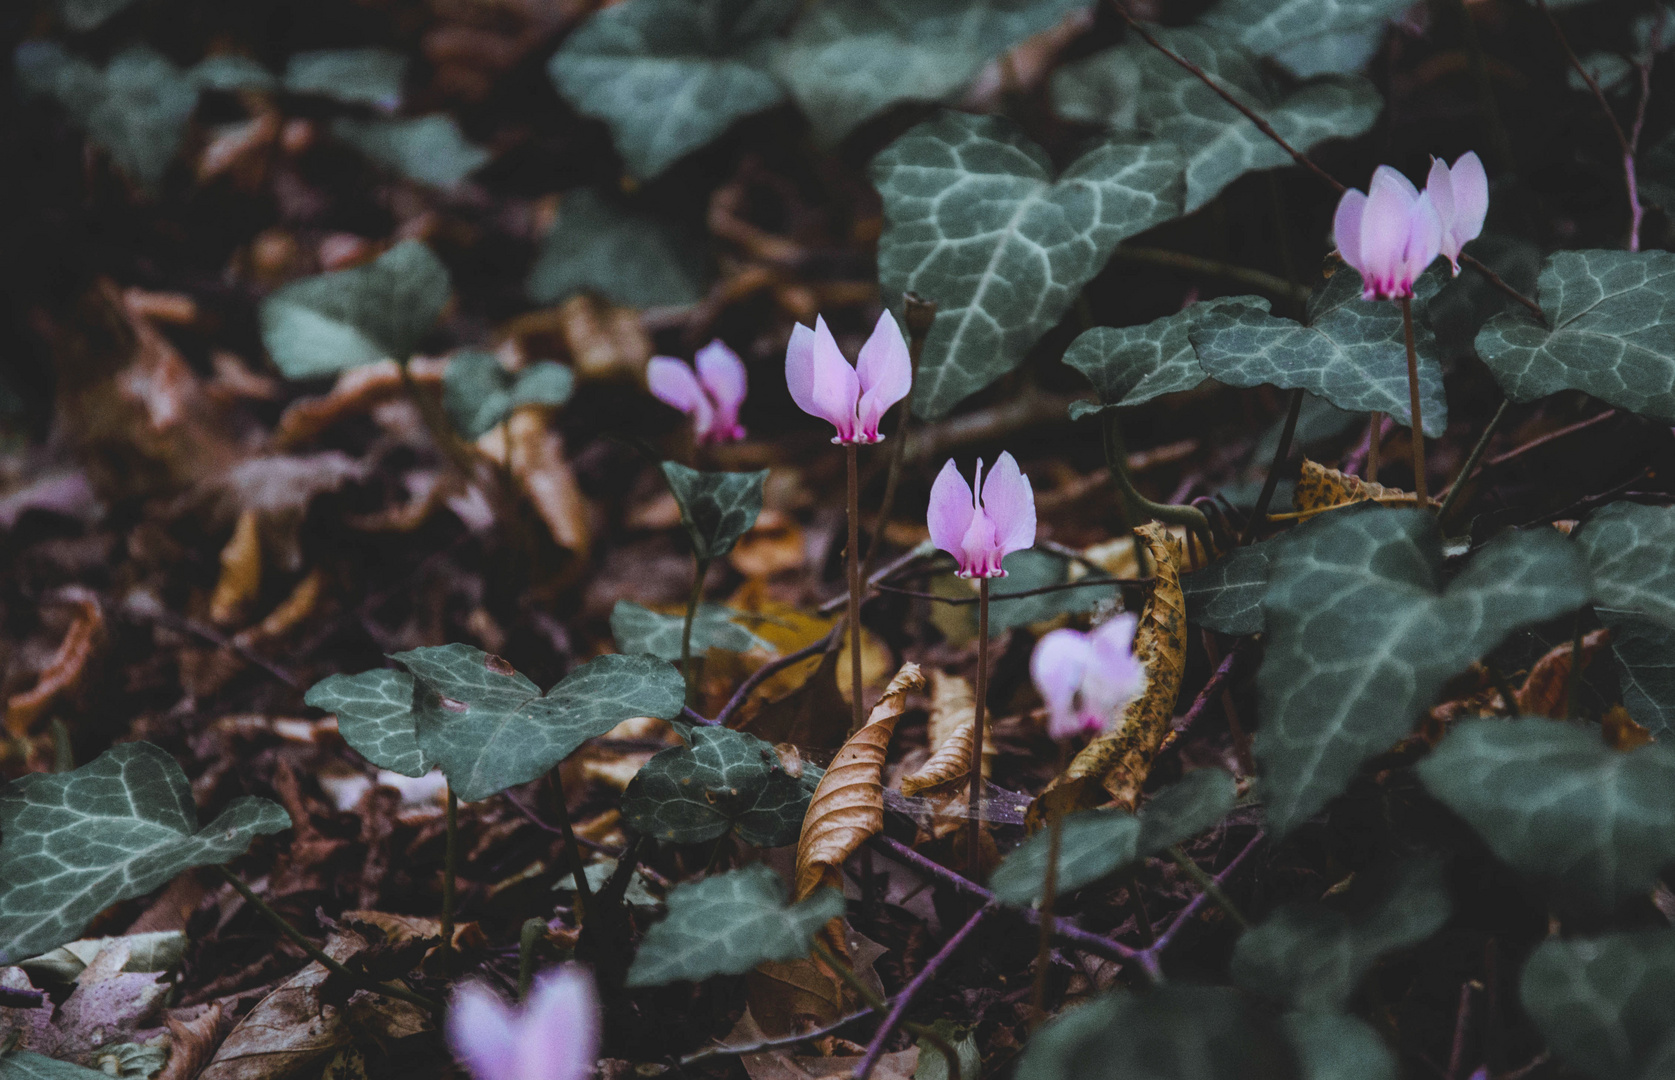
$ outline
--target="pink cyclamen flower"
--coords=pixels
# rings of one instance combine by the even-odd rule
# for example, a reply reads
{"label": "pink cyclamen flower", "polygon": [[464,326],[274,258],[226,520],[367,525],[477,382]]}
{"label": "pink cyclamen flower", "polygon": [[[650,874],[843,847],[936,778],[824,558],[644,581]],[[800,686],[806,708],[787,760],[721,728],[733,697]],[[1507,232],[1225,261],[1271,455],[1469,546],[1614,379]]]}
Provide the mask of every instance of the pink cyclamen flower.
{"label": "pink cyclamen flower", "polygon": [[884,438],[877,430],[886,410],[907,396],[911,388],[911,363],[906,342],[891,313],[885,310],[860,352],[856,366],[850,366],[821,317],[812,330],[801,324],[794,326],[786,355],[786,380],[793,401],[806,413],[827,420],[838,430],[833,442],[841,444],[876,443]]}
{"label": "pink cyclamen flower", "polygon": [[1031,547],[1035,541],[1036,517],[1032,487],[1010,454],[1003,451],[985,483],[981,459],[976,466],[976,489],[968,485],[950,458],[935,480],[929,497],[928,526],[932,543],[959,561],[959,576],[990,578],[1007,576],[1001,564],[1006,554]]}
{"label": "pink cyclamen flower", "polygon": [[451,1049],[476,1080],[587,1080],[593,1071],[599,1050],[599,1009],[591,975],[584,968],[569,964],[543,972],[536,980],[522,1009],[506,1004],[498,994],[481,983],[467,983],[457,990],[447,1016],[447,1036]]}
{"label": "pink cyclamen flower", "polygon": [[1062,740],[1086,732],[1099,732],[1112,728],[1125,708],[1145,693],[1146,668],[1131,652],[1138,620],[1131,614],[1118,614],[1088,634],[1067,628],[1051,631],[1038,642],[1030,663],[1031,677],[1049,712],[1049,736]]}
{"label": "pink cyclamen flower", "polygon": [[1336,211],[1333,230],[1340,255],[1362,278],[1364,300],[1411,298],[1413,284],[1442,250],[1442,222],[1428,194],[1419,192],[1407,178],[1391,167],[1380,165],[1375,172],[1367,195],[1354,188],[1344,193]]}
{"label": "pink cyclamen flower", "polygon": [[1451,168],[1440,159],[1434,159],[1427,180],[1426,192],[1441,222],[1441,253],[1449,259],[1454,276],[1459,274],[1459,257],[1464,245],[1480,235],[1485,220],[1488,202],[1488,189],[1486,176],[1482,163],[1474,151],[1458,157]]}
{"label": "pink cyclamen flower", "polygon": [[695,437],[700,444],[736,441],[745,437],[745,430],[738,422],[738,413],[747,393],[747,378],[745,366],[736,353],[719,340],[714,340],[695,354],[696,372],[679,359],[663,356],[651,358],[646,371],[648,388],[660,400],[693,418]]}

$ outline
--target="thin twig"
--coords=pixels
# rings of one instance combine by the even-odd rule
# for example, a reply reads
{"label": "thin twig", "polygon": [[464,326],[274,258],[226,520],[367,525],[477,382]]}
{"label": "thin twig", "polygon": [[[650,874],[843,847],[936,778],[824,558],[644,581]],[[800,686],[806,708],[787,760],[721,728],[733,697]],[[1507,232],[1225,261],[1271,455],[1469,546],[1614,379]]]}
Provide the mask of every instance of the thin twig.
{"label": "thin twig", "polygon": [[1472,255],[1462,252],[1459,257],[1461,264],[1470,267],[1488,280],[1492,286],[1527,309],[1541,322],[1546,326],[1547,320],[1545,313],[1536,301],[1524,295],[1502,279],[1496,272]]}
{"label": "thin twig", "polygon": [[[1183,928],[1210,899],[1208,892],[1200,892],[1179,911],[1148,951],[1160,955]],[[1218,889],[1224,885],[1236,869],[1265,838],[1265,833],[1259,831],[1251,840],[1213,879]]]}
{"label": "thin twig", "polygon": [[765,663],[743,682],[719,713],[713,722],[705,722],[725,726],[747,699],[753,690],[775,674],[802,661],[824,653],[831,647],[834,640],[842,633],[845,623],[839,622],[821,639],[801,649]]}
{"label": "thin twig", "polygon": [[1488,460],[1483,467],[1485,471],[1502,466],[1530,452],[1614,418],[1619,414],[1617,409],[1610,409],[1581,421],[1542,435]]}
{"label": "thin twig", "polygon": [[[814,955],[855,991],[858,996],[876,1011],[885,1007],[885,1001],[817,936],[812,943]],[[938,1033],[927,1026],[903,1022],[901,1026],[911,1034],[931,1043],[944,1056],[950,1080],[960,1080],[960,1066],[958,1056],[953,1047]]]}
{"label": "thin twig", "polygon": [[1219,883],[1183,851],[1178,844],[1168,848],[1168,853],[1171,857],[1201,889],[1204,895],[1216,903],[1242,929],[1248,929],[1249,923],[1237,907],[1221,888]]}
{"label": "thin twig", "polygon": [[[887,580],[908,566],[930,553],[928,550],[920,550],[923,545],[904,554],[867,577],[868,589],[874,588],[881,582]],[[821,614],[830,614],[846,607],[848,600],[847,588],[844,591],[819,604],[816,610]]]}
{"label": "thin twig", "polygon": [[1166,249],[1147,247],[1118,246],[1114,253],[1116,258],[1216,276],[1239,282],[1281,298],[1305,304],[1312,293],[1309,288],[1266,272]]}
{"label": "thin twig", "polygon": [[1223,659],[1202,688],[1187,711],[1173,728],[1175,738],[1170,745],[1178,743],[1179,737],[1192,727],[1207,707],[1210,700],[1228,681],[1246,645],[1251,639],[1246,637],[1238,640]]}
{"label": "thin twig", "polygon": [[1466,1036],[1469,1028],[1474,987],[1474,983],[1469,980],[1461,984],[1455,1028],[1452,1041],[1450,1057],[1446,1075],[1448,1080],[1459,1080],[1465,1059]]}
{"label": "thin twig", "polygon": [[985,919],[997,909],[995,904],[989,903],[978,909],[894,998],[889,1011],[870,1042],[862,1059],[855,1069],[854,1080],[867,1080],[880,1057],[890,1036],[899,1025],[916,997],[931,981],[957,950]]}

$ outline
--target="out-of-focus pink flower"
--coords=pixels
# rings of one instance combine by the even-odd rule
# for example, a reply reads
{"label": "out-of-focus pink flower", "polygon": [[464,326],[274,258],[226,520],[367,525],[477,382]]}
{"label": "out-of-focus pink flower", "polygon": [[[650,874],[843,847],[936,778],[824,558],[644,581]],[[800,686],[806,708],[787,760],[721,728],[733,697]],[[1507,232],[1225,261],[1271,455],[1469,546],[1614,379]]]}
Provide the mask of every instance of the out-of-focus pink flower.
{"label": "out-of-focus pink flower", "polygon": [[794,326],[786,356],[786,381],[793,400],[803,411],[832,423],[837,431],[836,444],[875,443],[883,440],[878,428],[885,412],[911,390],[911,363],[906,342],[893,316],[885,310],[860,352],[853,368],[845,358],[821,316],[812,330],[801,324]]}
{"label": "out-of-focus pink flower", "polygon": [[1008,553],[1030,547],[1035,541],[1036,515],[1031,484],[1010,454],[1003,451],[985,483],[981,459],[976,465],[976,490],[967,484],[950,458],[934,482],[929,498],[928,523],[931,540],[938,548],[956,557],[960,577],[1003,577],[1002,561]]}
{"label": "out-of-focus pink flower", "polygon": [[647,382],[652,393],[663,402],[692,417],[695,437],[700,444],[736,441],[745,437],[745,430],[738,422],[738,413],[747,393],[746,369],[739,357],[720,340],[714,340],[696,353],[696,372],[678,359],[662,356],[651,358],[647,368]]}
{"label": "out-of-focus pink flower", "polygon": [[535,981],[528,999],[521,1009],[509,1005],[482,983],[467,983],[457,990],[447,1016],[447,1036],[451,1049],[476,1080],[587,1080],[595,1067],[599,1046],[599,1009],[591,976],[585,969],[571,963],[542,973]]}
{"label": "out-of-focus pink flower", "polygon": [[1419,192],[1407,178],[1393,168],[1381,165],[1375,172],[1367,195],[1354,188],[1344,193],[1336,211],[1333,229],[1340,256],[1362,276],[1364,300],[1411,298],[1413,284],[1441,251],[1442,222],[1428,194]]}
{"label": "out-of-focus pink flower", "polygon": [[1451,168],[1440,159],[1434,159],[1427,180],[1426,192],[1441,222],[1441,253],[1449,259],[1454,276],[1459,274],[1459,257],[1464,245],[1480,235],[1485,220],[1488,202],[1488,189],[1485,169],[1475,152],[1468,152],[1457,158]]}
{"label": "out-of-focus pink flower", "polygon": [[1133,614],[1119,614],[1089,633],[1067,628],[1051,631],[1038,642],[1031,659],[1031,677],[1048,710],[1050,737],[1063,740],[1085,732],[1100,732],[1111,728],[1128,705],[1142,696],[1146,685],[1145,667],[1132,653],[1137,621]]}

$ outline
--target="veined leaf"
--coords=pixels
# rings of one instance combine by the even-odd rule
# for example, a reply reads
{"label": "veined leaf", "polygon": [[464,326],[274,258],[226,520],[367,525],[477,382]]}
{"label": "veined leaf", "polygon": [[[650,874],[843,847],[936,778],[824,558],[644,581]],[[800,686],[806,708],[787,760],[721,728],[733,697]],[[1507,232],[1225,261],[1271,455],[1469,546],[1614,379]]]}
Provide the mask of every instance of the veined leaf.
{"label": "veined leaf", "polygon": [[1611,633],[1610,647],[1619,664],[1623,703],[1633,719],[1659,737],[1675,731],[1675,631],[1636,613],[1595,605],[1595,612]]}
{"label": "veined leaf", "polygon": [[1262,632],[1266,628],[1261,601],[1268,588],[1270,542],[1265,542],[1236,548],[1202,569],[1182,576],[1188,621],[1218,632],[1233,635],[1248,635]]}
{"label": "veined leaf", "polygon": [[262,303],[260,318],[263,342],[276,365],[290,379],[309,379],[389,358],[405,361],[435,324],[451,292],[447,270],[425,244],[409,239],[390,249],[372,263],[303,279],[277,290]]}
{"label": "veined leaf", "polygon": [[796,842],[813,787],[786,773],[775,747],[753,736],[723,727],[694,727],[688,736],[689,745],[663,749],[640,769],[627,788],[622,801],[623,820],[636,832],[664,841],[687,844],[708,842],[732,830],[745,842],[768,848]]}
{"label": "veined leaf", "polygon": [[368,157],[417,182],[444,189],[455,188],[470,175],[488,163],[492,156],[487,149],[466,140],[456,121],[446,113],[401,119],[362,119],[339,117],[330,125],[333,135],[351,144]]}
{"label": "veined leaf", "polygon": [[1537,297],[1550,325],[1544,326],[1520,306],[1493,317],[1476,336],[1476,349],[1511,399],[1522,403],[1565,390],[1580,390],[1609,403],[1666,423],[1675,423],[1675,252],[1589,250],[1556,252],[1548,258],[1541,273]]}
{"label": "veined leaf", "polygon": [[1203,15],[1203,23],[1236,34],[1240,45],[1256,54],[1274,58],[1302,78],[1328,73],[1345,74],[1361,70],[1376,50],[1386,25],[1409,9],[1405,0],[1223,0]]}
{"label": "veined leaf", "polygon": [[1169,143],[1114,140],[1098,145],[1073,162],[1055,182],[1047,155],[1006,120],[948,112],[907,132],[875,158],[872,177],[883,199],[886,224],[879,246],[879,277],[887,296],[912,291],[939,303],[939,313],[924,347],[912,400],[915,415],[933,420],[1017,366],[1031,346],[1058,321],[1083,286],[1101,270],[1118,242],[1181,213],[1181,167],[1178,154]]}
{"label": "veined leaf", "polygon": [[392,111],[400,105],[407,61],[400,53],[376,48],[318,50],[296,53],[290,57],[283,79],[284,88],[291,93],[323,95],[348,104],[368,104]]}
{"label": "veined leaf", "polygon": [[[680,658],[685,619],[684,614],[663,614],[625,600],[619,600],[613,609],[610,621],[613,636],[619,651],[628,654],[649,654],[669,662]],[[691,648],[695,656],[712,649],[743,653],[756,649],[774,652],[772,645],[734,620],[742,614],[726,606],[706,602],[699,605],[693,621]]]}
{"label": "veined leaf", "polygon": [[[1223,298],[1191,304],[1179,312],[1139,326],[1091,328],[1078,336],[1064,353],[1064,362],[1086,376],[1093,384],[1101,403],[1097,407],[1078,402],[1071,405],[1071,419],[1078,419],[1104,407],[1140,405],[1170,393],[1194,389],[1209,378],[1188,337],[1188,330],[1206,313],[1230,301]],[[1230,302],[1240,306],[1252,298],[1240,297]]]}
{"label": "veined leaf", "polygon": [[305,704],[336,714],[339,733],[351,747],[375,765],[411,777],[422,777],[435,766],[419,744],[415,730],[416,720],[413,710],[413,680],[410,674],[389,669],[375,669],[355,675],[337,674],[318,682],[305,694]]}
{"label": "veined leaf", "polygon": [[[1055,108],[1065,117],[1127,131],[1142,130],[1178,145],[1185,163],[1186,185],[1184,212],[1196,211],[1242,174],[1292,164],[1290,155],[1200,80],[1136,37],[1117,47],[1059,68],[1052,81]],[[1232,34],[1205,26],[1149,28],[1160,42],[1194,63],[1232,95],[1262,116],[1292,146],[1304,152],[1329,139],[1354,137],[1370,130],[1383,106],[1375,86],[1356,76],[1316,80],[1286,93],[1262,76],[1257,58],[1242,48]]]}
{"label": "veined leaf", "polygon": [[1488,543],[1446,587],[1441,579],[1441,543],[1432,513],[1367,505],[1335,511],[1297,528],[1270,557],[1270,584],[1263,600],[1269,646],[1258,676],[1261,727],[1253,748],[1262,767],[1267,817],[1275,834],[1286,834],[1343,790],[1361,764],[1408,734],[1450,678],[1496,647],[1511,631],[1576,609],[1589,598],[1588,576],[1573,546],[1551,530],[1509,534]]}
{"label": "veined leaf", "polygon": [[1675,507],[1660,507],[1617,501],[1592,514],[1576,537],[1585,554],[1593,577],[1596,600],[1612,608],[1636,612],[1668,628],[1675,629]]}
{"label": "veined leaf", "polygon": [[1193,838],[1213,828],[1234,809],[1236,798],[1236,787],[1233,777],[1222,768],[1197,768],[1178,781],[1154,793],[1138,813],[1141,829],[1136,846],[1140,857],[1149,857]]}
{"label": "veined leaf", "polygon": [[741,974],[765,961],[790,961],[807,955],[816,931],[844,913],[844,900],[837,890],[823,889],[801,903],[787,907],[784,885],[771,869],[760,863],[674,888],[667,897],[668,916],[648,930],[626,978],[629,986],[654,986],[682,980],[697,981],[718,974]]}
{"label": "veined leaf", "polygon": [[580,292],[591,292],[617,304],[637,308],[692,305],[703,298],[713,276],[705,237],[683,225],[619,206],[587,188],[565,194],[555,223],[547,234],[526,284],[526,293],[537,303],[552,305]]}
{"label": "veined leaf", "polygon": [[280,805],[254,796],[236,799],[209,825],[199,828],[189,781],[173,758],[151,743],[119,744],[72,773],[26,775],[0,790],[0,962],[14,963],[76,939],[95,915],[116,902],[148,893],[188,868],[228,861],[244,853],[254,837],[289,829],[292,819]]}
{"label": "veined leaf", "polygon": [[710,561],[724,556],[731,551],[737,540],[753,526],[761,510],[763,485],[769,470],[754,472],[701,472],[675,462],[662,462],[662,469],[680,508],[682,522],[699,560]]}
{"label": "veined leaf", "polygon": [[1630,896],[1650,890],[1660,871],[1675,864],[1675,752],[1658,743],[1621,753],[1606,746],[1597,732],[1540,717],[1517,720],[1474,720],[1457,725],[1417,770],[1428,790],[1465,820],[1497,856],[1525,875],[1558,883],[1574,899],[1587,906],[1610,908]]}
{"label": "veined leaf", "polygon": [[1654,1080],[1667,1075],[1675,1023],[1668,1004],[1675,996],[1675,931],[1645,930],[1593,938],[1547,939],[1536,948],[1525,965],[1520,985],[1520,999],[1561,1062],[1599,1080]]}
{"label": "veined leaf", "polygon": [[415,676],[414,710],[418,743],[428,757],[440,765],[459,798],[473,802],[541,776],[588,739],[602,735],[626,719],[647,715],[669,720],[680,712],[684,700],[685,684],[675,667],[649,656],[606,655],[582,665],[544,695],[537,686],[499,658],[464,644],[420,648],[392,656]]}
{"label": "veined leaf", "polygon": [[568,402],[576,380],[571,369],[554,361],[539,361],[515,374],[507,372],[492,353],[468,350],[452,355],[443,381],[443,404],[455,426],[466,438],[475,440],[502,422],[516,407],[527,404],[559,406]]}

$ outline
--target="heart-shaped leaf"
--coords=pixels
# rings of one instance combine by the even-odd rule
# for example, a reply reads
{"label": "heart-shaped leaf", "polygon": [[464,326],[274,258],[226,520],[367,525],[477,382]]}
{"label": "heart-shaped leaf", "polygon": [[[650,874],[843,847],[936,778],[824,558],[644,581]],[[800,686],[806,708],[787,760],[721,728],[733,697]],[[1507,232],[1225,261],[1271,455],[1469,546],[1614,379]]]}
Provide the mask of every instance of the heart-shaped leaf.
{"label": "heart-shaped leaf", "polygon": [[771,33],[791,10],[785,0],[626,0],[592,14],[566,41],[549,62],[548,72],[560,93],[581,113],[606,121],[618,151],[636,177],[651,179],[689,152],[719,137],[735,120],[778,104],[786,94],[767,66]]}
{"label": "heart-shaped leaf", "polygon": [[1303,79],[1326,73],[1343,74],[1361,70],[1377,49],[1386,24],[1409,10],[1405,0],[1222,0],[1203,16],[1203,24],[1233,33],[1243,47],[1258,55],[1274,58]]}
{"label": "heart-shaped leaf", "polygon": [[198,99],[198,83],[164,56],[144,45],[131,46],[116,54],[103,70],[67,52],[55,42],[29,41],[19,45],[13,58],[20,81],[29,92],[53,97],[91,141],[109,153],[113,162],[145,187],[155,189],[178,151]]}
{"label": "heart-shaped leaf", "polygon": [[[660,613],[623,599],[613,607],[610,624],[619,651],[627,654],[646,653],[671,662],[680,658],[685,615]],[[691,637],[691,649],[697,656],[711,649],[742,653],[757,649],[774,652],[771,644],[734,621],[741,613],[720,604],[701,603],[695,613]]]}
{"label": "heart-shaped leaf", "polygon": [[675,462],[662,462],[662,469],[680,508],[682,522],[699,560],[707,562],[727,555],[741,536],[752,528],[761,509],[763,485],[769,472],[701,472]]}
{"label": "heart-shaped leaf", "polygon": [[627,976],[628,986],[654,986],[682,980],[697,981],[718,974],[740,974],[765,961],[789,961],[807,955],[814,934],[829,921],[844,914],[844,898],[835,890],[823,888],[801,903],[787,907],[785,885],[771,869],[761,863],[677,887],[667,895],[668,916],[648,930]]}
{"label": "heart-shaped leaf", "polygon": [[305,704],[336,714],[339,733],[351,747],[375,765],[413,778],[425,776],[435,765],[418,743],[413,708],[413,680],[410,674],[389,669],[375,669],[355,675],[337,674],[318,682],[305,694]]}
{"label": "heart-shaped leaf", "polygon": [[446,268],[424,243],[412,240],[402,242],[369,264],[306,278],[281,288],[265,300],[260,308],[261,338],[274,362],[289,379],[317,378],[388,358],[407,359],[434,325],[449,297],[450,283]]}
{"label": "heart-shaped leaf", "polygon": [[393,110],[400,105],[407,63],[406,57],[399,53],[377,48],[309,50],[293,54],[288,61],[283,80],[283,87],[291,93],[321,95],[344,103],[373,105],[386,110]]}
{"label": "heart-shaped leaf", "polygon": [[1675,731],[1675,631],[1636,613],[1595,605],[1595,611],[1601,621],[1611,632],[1610,647],[1620,667],[1619,675],[1623,704],[1633,719],[1660,738]]}
{"label": "heart-shaped leaf", "polygon": [[693,305],[705,296],[713,275],[705,237],[682,224],[619,206],[587,188],[564,195],[556,222],[546,236],[526,284],[526,292],[535,303],[554,304],[582,292],[592,292],[616,304],[638,308]]}
{"label": "heart-shaped leaf", "polygon": [[745,842],[766,848],[796,843],[813,788],[786,773],[775,747],[756,737],[722,727],[695,727],[688,737],[690,745],[664,749],[643,766],[626,789],[622,803],[623,818],[635,832],[670,842],[688,844],[714,840],[732,829]]}
{"label": "heart-shaped leaf", "polygon": [[455,120],[444,113],[419,117],[402,119],[361,119],[341,117],[332,121],[331,134],[355,147],[368,157],[417,182],[444,189],[454,188],[493,157],[487,149],[466,140]]}
{"label": "heart-shaped leaf", "polygon": [[1033,1080],[1087,1080],[1091,1077],[1143,1077],[1147,1080],[1290,1080],[1297,1075],[1294,1057],[1279,1026],[1243,995],[1228,987],[1196,986],[1172,981],[1140,993],[1124,989],[1102,995],[1053,1019],[1030,1039],[1015,1074]]}
{"label": "heart-shaped leaf", "polygon": [[1593,514],[1577,535],[1593,576],[1596,600],[1609,607],[1638,613],[1669,628],[1675,628],[1675,507],[1661,507],[1616,501]]}
{"label": "heart-shaped leaf", "polygon": [[1300,1080],[1399,1080],[1400,1073],[1394,1057],[1373,1029],[1365,1022],[1353,1016],[1313,1013],[1292,1013],[1284,1018],[1285,1033],[1298,1059]]}
{"label": "heart-shaped leaf", "polygon": [[85,766],[68,773],[27,775],[0,788],[0,963],[12,964],[76,939],[96,914],[118,901],[144,895],[190,867],[226,862],[244,853],[255,836],[276,833],[292,826],[288,813],[276,803],[256,797],[236,798],[211,824],[199,829],[190,783],[172,756],[147,742],[118,744]]}
{"label": "heart-shaped leaf", "polygon": [[[1392,301],[1362,301],[1360,275],[1344,267],[1310,297],[1308,326],[1270,314],[1268,300],[1244,296],[1242,304],[1223,303],[1195,320],[1188,333],[1203,369],[1223,384],[1245,387],[1268,384],[1288,389],[1301,388],[1349,411],[1390,413],[1400,423],[1410,423],[1410,403],[1403,319],[1400,306]],[[1414,317],[1425,434],[1438,438],[1446,427],[1447,405],[1435,338],[1424,318],[1425,303],[1436,294],[1447,274],[1432,269],[1415,286]]]}
{"label": "heart-shaped leaf", "polygon": [[1359,891],[1376,891],[1376,898],[1349,912],[1316,904],[1289,904],[1239,938],[1231,964],[1233,979],[1247,990],[1303,1013],[1333,1013],[1343,1011],[1358,984],[1382,955],[1417,944],[1434,934],[1449,919],[1451,904],[1441,864],[1433,859],[1416,859],[1390,869],[1370,890],[1358,882]]}
{"label": "heart-shaped leaf", "polygon": [[1082,287],[1102,269],[1118,242],[1180,214],[1182,190],[1179,154],[1168,143],[1112,140],[1099,144],[1072,163],[1055,182],[1048,156],[1009,122],[996,117],[946,113],[907,132],[874,159],[873,178],[883,200],[886,223],[879,245],[879,278],[887,295],[912,291],[939,303],[939,314],[925,343],[912,398],[915,415],[933,420],[1017,366],[1037,340],[1060,319]]}
{"label": "heart-shaped leaf", "polygon": [[1441,542],[1432,513],[1367,505],[1331,512],[1297,529],[1270,556],[1270,584],[1263,601],[1269,646],[1258,676],[1261,727],[1253,749],[1262,768],[1267,816],[1274,833],[1286,834],[1342,791],[1363,762],[1407,735],[1450,678],[1495,648],[1511,631],[1576,609],[1589,599],[1588,576],[1574,546],[1550,529],[1504,535],[1485,545],[1445,587],[1441,576]]}
{"label": "heart-shaped leaf", "polygon": [[466,351],[451,356],[443,382],[443,404],[454,424],[463,435],[474,440],[501,423],[516,407],[529,404],[559,407],[568,401],[574,388],[574,375],[569,368],[554,361],[539,361],[515,374],[506,372],[492,352]]}
{"label": "heart-shaped leaf", "polygon": [[414,710],[418,743],[426,755],[441,766],[455,792],[465,801],[476,801],[541,776],[590,738],[601,736],[626,719],[648,715],[668,720],[680,713],[684,700],[684,680],[672,665],[648,656],[606,655],[582,665],[544,695],[537,686],[501,659],[465,644],[414,649],[391,657],[407,667],[415,679]]}
{"label": "heart-shaped leaf", "polygon": [[1548,257],[1540,276],[1537,297],[1549,323],[1545,327],[1519,305],[1492,318],[1476,336],[1475,348],[1512,400],[1525,402],[1565,390],[1580,390],[1609,403],[1666,423],[1675,423],[1675,253],[1656,251],[1585,250],[1556,252]]}
{"label": "heart-shaped leaf", "polygon": [[901,101],[941,101],[968,84],[987,62],[1035,34],[1048,29],[1071,12],[1087,6],[1086,0],[832,0],[807,7],[776,52],[774,67],[824,143],[833,146],[864,121]]}
{"label": "heart-shaped leaf", "polygon": [[1669,1005],[1675,998],[1675,932],[1659,929],[1572,939],[1547,938],[1534,950],[1525,966],[1520,985],[1521,1002],[1544,1036],[1554,1055],[1567,1065],[1599,1080],[1653,1080],[1670,1075],[1665,1069],[1653,1070],[1654,1063],[1666,1067],[1675,1033],[1675,1016]]}
{"label": "heart-shaped leaf", "polygon": [[[1080,334],[1064,353],[1064,362],[1090,379],[1100,400],[1099,407],[1080,402],[1071,404],[1071,419],[1079,419],[1104,407],[1140,405],[1166,394],[1194,389],[1208,378],[1189,339],[1188,330],[1202,315],[1230,300],[1218,299],[1189,305],[1180,312],[1142,325],[1119,328],[1095,327]],[[1230,303],[1240,306],[1250,298],[1233,298]]]}
{"label": "heart-shaped leaf", "polygon": [[1255,634],[1264,631],[1265,621],[1261,604],[1268,587],[1270,541],[1236,548],[1226,555],[1200,570],[1183,575],[1182,582],[1189,621],[1220,633],[1235,635]]}
{"label": "heart-shaped leaf", "polygon": [[[1055,108],[1065,117],[1126,131],[1141,130],[1177,145],[1183,155],[1186,180],[1184,212],[1190,213],[1206,204],[1235,179],[1248,172],[1290,165],[1290,155],[1199,79],[1142,41],[1134,38],[1120,46],[1059,68],[1052,85]],[[1374,85],[1358,77],[1329,78],[1284,91],[1262,75],[1257,58],[1239,46],[1233,35],[1203,26],[1150,28],[1159,41],[1198,66],[1228,92],[1258,113],[1292,146],[1304,152],[1329,139],[1354,137],[1371,129],[1383,104]]]}
{"label": "heart-shaped leaf", "polygon": [[1523,874],[1559,883],[1571,896],[1587,906],[1607,908],[1651,888],[1660,870],[1675,864],[1675,751],[1656,743],[1623,753],[1605,746],[1597,732],[1546,719],[1468,721],[1456,726],[1417,770],[1427,789],[1469,824],[1497,856]]}

